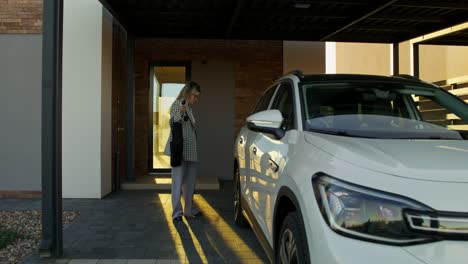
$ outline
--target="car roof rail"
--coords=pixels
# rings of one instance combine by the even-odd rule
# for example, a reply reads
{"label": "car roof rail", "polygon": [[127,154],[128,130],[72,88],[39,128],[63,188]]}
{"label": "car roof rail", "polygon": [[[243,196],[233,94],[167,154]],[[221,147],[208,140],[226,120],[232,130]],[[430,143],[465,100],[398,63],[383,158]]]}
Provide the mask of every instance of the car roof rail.
{"label": "car roof rail", "polygon": [[417,77],[413,76],[414,75],[404,74],[395,74],[397,75],[393,75],[391,76],[398,77],[408,79],[422,82],[422,80]]}
{"label": "car roof rail", "polygon": [[285,74],[285,75],[289,75],[291,74],[295,75],[299,78],[301,79],[304,78],[304,75],[302,71],[298,70],[294,70],[292,71],[291,71]]}

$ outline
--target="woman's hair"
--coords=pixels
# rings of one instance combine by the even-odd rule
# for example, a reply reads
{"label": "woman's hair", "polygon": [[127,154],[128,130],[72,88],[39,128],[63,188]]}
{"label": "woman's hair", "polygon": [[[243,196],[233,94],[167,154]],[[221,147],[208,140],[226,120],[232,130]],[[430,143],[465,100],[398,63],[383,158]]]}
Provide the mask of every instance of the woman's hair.
{"label": "woman's hair", "polygon": [[177,100],[187,99],[193,92],[196,92],[201,93],[200,85],[193,81],[188,81],[190,82],[187,82],[177,97]]}

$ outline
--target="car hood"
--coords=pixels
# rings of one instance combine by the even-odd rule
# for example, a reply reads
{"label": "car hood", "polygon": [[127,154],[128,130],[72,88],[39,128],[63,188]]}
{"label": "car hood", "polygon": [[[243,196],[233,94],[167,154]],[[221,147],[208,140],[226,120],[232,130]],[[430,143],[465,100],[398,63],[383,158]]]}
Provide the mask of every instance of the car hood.
{"label": "car hood", "polygon": [[416,257],[424,263],[429,264],[466,264],[468,257],[468,252],[466,249],[468,246],[468,241],[439,241],[441,242],[432,243],[421,245],[416,245],[402,248],[412,255]]}
{"label": "car hood", "polygon": [[396,139],[374,139],[339,136],[310,132],[305,132],[305,140],[324,151],[337,158],[363,168],[397,176],[421,180],[449,182],[468,182],[468,141],[458,140],[418,140]]}

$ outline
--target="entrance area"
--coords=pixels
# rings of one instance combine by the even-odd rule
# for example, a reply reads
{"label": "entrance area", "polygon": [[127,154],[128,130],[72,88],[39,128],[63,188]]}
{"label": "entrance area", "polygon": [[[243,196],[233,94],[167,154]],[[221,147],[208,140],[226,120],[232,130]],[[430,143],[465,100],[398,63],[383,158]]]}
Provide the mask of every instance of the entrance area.
{"label": "entrance area", "polygon": [[169,172],[170,168],[170,158],[163,154],[170,132],[169,122],[170,114],[170,107],[189,78],[189,63],[157,63],[151,67],[151,98],[152,102],[150,103],[152,122],[151,121],[152,135],[152,139],[150,140],[151,148],[150,146],[151,154],[150,167],[152,172]]}

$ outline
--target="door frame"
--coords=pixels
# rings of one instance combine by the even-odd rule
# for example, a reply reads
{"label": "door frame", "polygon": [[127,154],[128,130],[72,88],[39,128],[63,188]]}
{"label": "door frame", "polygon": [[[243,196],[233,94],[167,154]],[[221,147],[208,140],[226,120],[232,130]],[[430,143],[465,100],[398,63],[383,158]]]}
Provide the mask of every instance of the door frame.
{"label": "door frame", "polygon": [[153,165],[153,147],[154,149],[153,135],[154,131],[153,130],[153,105],[154,89],[153,84],[154,68],[157,66],[181,66],[185,67],[185,81],[187,82],[191,80],[191,61],[176,61],[178,60],[171,61],[167,61],[161,60],[163,61],[154,61],[149,64],[149,76],[148,85],[149,89],[148,104],[148,112],[149,116],[148,121],[148,169],[149,173],[162,173],[166,174],[171,172],[171,168],[165,169],[154,169]]}
{"label": "door frame", "polygon": [[113,42],[112,57],[113,62],[112,69],[112,130],[111,134],[112,142],[112,176],[111,180],[112,192],[116,192],[120,190],[121,184],[128,179],[126,166],[128,166],[127,162],[125,159],[127,149],[128,149],[126,140],[127,132],[126,112],[127,110],[127,93],[126,88],[128,76],[125,74],[128,67],[126,60],[128,55],[127,48],[127,40],[128,36],[120,23],[114,20],[113,25],[113,31],[112,44]]}

